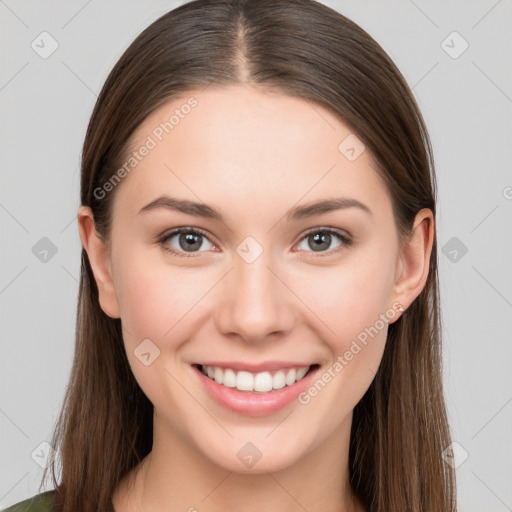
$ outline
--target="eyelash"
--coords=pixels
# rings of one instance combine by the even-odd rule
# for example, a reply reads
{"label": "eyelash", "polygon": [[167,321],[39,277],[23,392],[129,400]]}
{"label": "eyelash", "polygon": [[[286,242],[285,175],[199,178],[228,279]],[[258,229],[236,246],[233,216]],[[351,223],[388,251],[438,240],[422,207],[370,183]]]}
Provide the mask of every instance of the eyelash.
{"label": "eyelash", "polygon": [[[168,241],[175,235],[183,233],[189,233],[198,234],[206,238],[211,242],[206,232],[199,228],[179,228],[163,235],[163,236],[157,240],[164,250],[178,257],[197,257],[197,253],[189,253],[178,251],[168,245]],[[319,257],[328,256],[335,254],[352,245],[353,241],[350,237],[338,231],[331,228],[314,228],[304,234],[299,243],[311,235],[318,233],[327,233],[336,237],[342,242],[342,245],[334,250],[318,252],[317,254]],[[315,251],[307,251],[301,250],[298,252],[311,252],[315,253]]]}

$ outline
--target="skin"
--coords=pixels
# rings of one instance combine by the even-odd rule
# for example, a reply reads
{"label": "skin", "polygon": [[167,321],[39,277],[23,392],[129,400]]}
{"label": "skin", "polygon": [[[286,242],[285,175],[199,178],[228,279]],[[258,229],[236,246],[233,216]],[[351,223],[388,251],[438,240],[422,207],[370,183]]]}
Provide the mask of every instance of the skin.
{"label": "skin", "polygon": [[[192,375],[191,364],[209,359],[258,362],[272,360],[312,361],[321,365],[319,375],[327,371],[365,328],[374,325],[380,314],[393,310],[397,321],[396,302],[407,308],[425,286],[435,224],[430,210],[419,211],[409,240],[400,244],[393,218],[391,200],[367,149],[352,163],[337,148],[352,131],[325,108],[294,97],[265,92],[247,85],[196,91],[162,105],[147,118],[133,136],[134,147],[140,147],[155,128],[193,95],[199,104],[127,175],[115,190],[111,239],[107,242],[97,236],[89,207],[79,207],[78,218],[81,239],[89,257],[98,287],[101,307],[108,316],[122,319],[125,348],[135,378],[155,407],[153,451],[118,485],[113,501],[116,511],[226,511],[363,511],[360,501],[351,494],[348,482],[348,455],[352,411],[370,385],[382,357],[387,335],[387,323],[306,406],[296,401],[272,415],[253,417],[234,413],[215,403]],[[224,222],[163,209],[137,214],[142,207],[163,194],[208,204],[222,212]],[[209,235],[191,257],[168,254],[156,240],[173,228],[201,228]],[[289,222],[284,215],[293,207],[340,196],[356,199],[371,208],[372,216],[357,208],[347,208]],[[354,244],[346,245],[335,236],[317,253],[307,231],[313,228],[331,228],[351,235]],[[264,250],[254,262],[248,264],[235,250],[248,235],[254,238]],[[160,350],[160,356],[145,367],[133,353],[142,340],[149,338]],[[261,459],[249,469],[235,455],[249,441],[263,453]],[[189,254],[177,235],[166,243],[185,255]]]}

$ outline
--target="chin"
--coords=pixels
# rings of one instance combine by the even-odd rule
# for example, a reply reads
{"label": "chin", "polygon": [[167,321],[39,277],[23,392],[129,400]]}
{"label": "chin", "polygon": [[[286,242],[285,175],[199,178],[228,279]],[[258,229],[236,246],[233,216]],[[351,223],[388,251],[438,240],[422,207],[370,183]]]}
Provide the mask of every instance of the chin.
{"label": "chin", "polygon": [[274,443],[270,440],[255,436],[252,441],[241,442],[238,440],[232,440],[230,444],[224,444],[222,451],[211,451],[211,444],[207,453],[203,452],[204,454],[212,463],[229,471],[241,474],[260,474],[277,472],[288,468],[294,465],[303,458],[306,453],[305,447],[300,447],[295,443],[287,443],[285,446],[277,436]]}

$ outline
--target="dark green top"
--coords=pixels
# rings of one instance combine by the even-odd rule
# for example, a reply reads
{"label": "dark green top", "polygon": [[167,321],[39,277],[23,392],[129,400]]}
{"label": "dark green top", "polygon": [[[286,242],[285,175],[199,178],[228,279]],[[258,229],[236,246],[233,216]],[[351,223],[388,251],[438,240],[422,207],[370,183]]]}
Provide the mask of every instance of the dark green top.
{"label": "dark green top", "polygon": [[[56,491],[57,490],[51,490],[36,495],[23,501],[17,503],[2,511],[3,512],[53,512],[53,507]],[[115,512],[111,501],[109,511]]]}
{"label": "dark green top", "polygon": [[34,496],[25,500],[15,504],[8,508],[3,510],[3,512],[52,512],[52,508],[56,490],[51,490]]}

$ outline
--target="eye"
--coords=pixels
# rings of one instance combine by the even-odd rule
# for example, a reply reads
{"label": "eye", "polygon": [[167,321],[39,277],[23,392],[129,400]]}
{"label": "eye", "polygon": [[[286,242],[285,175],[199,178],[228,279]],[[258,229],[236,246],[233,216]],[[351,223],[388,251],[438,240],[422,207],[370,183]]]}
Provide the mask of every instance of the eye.
{"label": "eye", "polygon": [[[328,250],[334,241],[338,240],[338,244],[333,249],[337,249],[344,246],[351,246],[352,240],[346,235],[333,229],[315,228],[315,230],[310,231],[306,236],[301,239],[301,242],[298,247],[300,251],[323,253],[339,252],[340,249],[338,250]],[[306,243],[306,248],[300,246]]]}
{"label": "eye", "polygon": [[[205,232],[197,228],[180,228],[172,231],[166,234],[158,240],[163,249],[177,256],[184,257],[193,257],[194,253],[205,252],[198,250],[202,248],[205,241],[210,245],[205,251],[211,250],[216,247],[209,239]],[[351,245],[352,241],[350,237],[345,234],[329,228],[316,228],[305,235],[302,239],[298,247],[300,252],[309,252],[324,253],[339,252],[343,246],[347,247]],[[331,246],[337,239],[338,243],[332,250]],[[307,248],[301,247],[306,242]]]}
{"label": "eye", "polygon": [[188,228],[184,229],[177,229],[163,236],[158,242],[162,245],[163,249],[175,255],[187,257],[193,257],[192,254],[187,254],[185,253],[204,252],[199,250],[205,241],[212,247],[206,249],[209,250],[214,246],[208,239],[205,232],[196,228]]}

